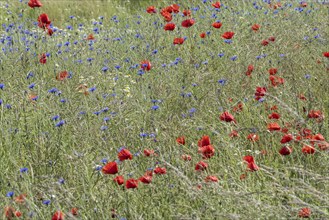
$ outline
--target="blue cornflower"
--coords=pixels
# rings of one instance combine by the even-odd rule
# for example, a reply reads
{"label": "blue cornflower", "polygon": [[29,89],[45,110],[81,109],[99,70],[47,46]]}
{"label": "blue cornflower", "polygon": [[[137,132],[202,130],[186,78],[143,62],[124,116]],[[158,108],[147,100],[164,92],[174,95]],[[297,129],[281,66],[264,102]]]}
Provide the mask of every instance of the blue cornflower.
{"label": "blue cornflower", "polygon": [[2,89],[2,91],[5,87],[5,85],[1,83],[0,85],[0,89]]}
{"label": "blue cornflower", "polygon": [[0,105],[2,105],[3,101],[4,100],[0,99]]}
{"label": "blue cornflower", "polygon": [[51,120],[55,121],[59,119],[61,117],[58,115],[56,115],[52,117]]}
{"label": "blue cornflower", "polygon": [[106,117],[102,120],[105,122],[109,121],[111,119],[108,117]]}
{"label": "blue cornflower", "polygon": [[21,168],[20,171],[22,173],[27,173],[28,172],[28,168]]}
{"label": "blue cornflower", "polygon": [[127,147],[123,146],[121,147],[116,151],[120,152],[126,148]]}
{"label": "blue cornflower", "polygon": [[28,87],[29,89],[33,89],[35,87],[35,83],[31,83]]}
{"label": "blue cornflower", "polygon": [[219,53],[218,55],[220,58],[224,56],[224,53]]}
{"label": "blue cornflower", "polygon": [[109,161],[108,160],[107,158],[103,158],[101,161],[101,163],[105,164]]}
{"label": "blue cornflower", "polygon": [[61,99],[60,102],[62,103],[66,103],[67,100],[65,99]]}
{"label": "blue cornflower", "polygon": [[60,121],[54,126],[59,127],[60,127],[64,125],[65,124],[65,120],[62,120]]}
{"label": "blue cornflower", "polygon": [[102,170],[102,166],[100,165],[96,165],[95,170],[98,171]]}
{"label": "blue cornflower", "polygon": [[152,110],[156,110],[159,109],[159,106],[155,105],[151,107]]}
{"label": "blue cornflower", "polygon": [[95,111],[97,112],[93,112],[93,114],[97,115],[101,114],[101,111]]}
{"label": "blue cornflower", "polygon": [[310,79],[311,77],[311,75],[310,74],[306,74],[304,77],[307,79]]}
{"label": "blue cornflower", "polygon": [[96,89],[96,87],[93,87],[89,88],[90,93],[91,92],[94,92]]}
{"label": "blue cornflower", "polygon": [[62,178],[61,177],[58,181],[59,184],[64,184],[65,182],[66,181]]}
{"label": "blue cornflower", "polygon": [[57,88],[51,88],[51,89],[47,91],[50,93],[55,93],[59,91]]}
{"label": "blue cornflower", "polygon": [[146,133],[140,133],[140,137],[144,138],[148,137],[148,134]]}
{"label": "blue cornflower", "polygon": [[233,62],[234,61],[237,59],[237,55],[235,55],[230,58]]}
{"label": "blue cornflower", "polygon": [[196,108],[191,108],[189,111],[190,114],[192,114],[196,112]]}
{"label": "blue cornflower", "polygon": [[108,129],[108,126],[101,126],[101,130],[104,131]]}
{"label": "blue cornflower", "polygon": [[102,68],[102,71],[105,72],[109,69],[106,65],[105,67]]}
{"label": "blue cornflower", "polygon": [[261,98],[257,101],[260,102],[264,102],[265,100],[265,98]]}
{"label": "blue cornflower", "polygon": [[14,196],[14,192],[12,191],[11,191],[7,193],[6,196],[7,197],[13,197]]}
{"label": "blue cornflower", "polygon": [[120,65],[116,65],[115,67],[118,71],[121,67]]}
{"label": "blue cornflower", "polygon": [[223,87],[225,85],[227,80],[225,79],[222,79],[218,80],[218,83],[222,85]]}
{"label": "blue cornflower", "polygon": [[6,104],[6,108],[9,109],[13,108],[12,107],[10,104]]}
{"label": "blue cornflower", "polygon": [[47,205],[48,205],[52,202],[49,200],[44,200],[42,203],[42,204]]}
{"label": "blue cornflower", "polygon": [[26,78],[28,79],[34,76],[35,75],[31,72],[29,72]]}
{"label": "blue cornflower", "polygon": [[226,43],[229,44],[233,43],[232,42],[232,40],[228,39],[227,39],[223,41]]}
{"label": "blue cornflower", "polygon": [[104,112],[108,112],[110,110],[108,109],[110,108],[106,107],[100,111]]}

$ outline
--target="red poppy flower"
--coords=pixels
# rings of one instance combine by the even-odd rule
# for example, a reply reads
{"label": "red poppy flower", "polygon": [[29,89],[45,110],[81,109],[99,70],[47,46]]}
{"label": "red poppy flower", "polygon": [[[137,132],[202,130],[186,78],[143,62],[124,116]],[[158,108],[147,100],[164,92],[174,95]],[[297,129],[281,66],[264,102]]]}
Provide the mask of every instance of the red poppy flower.
{"label": "red poppy flower", "polygon": [[302,7],[307,7],[307,3],[305,2],[301,2],[300,5]]}
{"label": "red poppy flower", "polygon": [[125,185],[127,189],[133,188],[137,188],[138,186],[138,181],[140,180],[136,179],[129,179],[127,180]]}
{"label": "red poppy flower", "polygon": [[277,68],[270,68],[268,71],[270,75],[275,75],[277,72],[278,71]]}
{"label": "red poppy flower", "polygon": [[314,135],[312,138],[314,140],[321,141],[325,141],[325,139],[323,135],[319,133],[319,134]]}
{"label": "red poppy flower", "polygon": [[248,166],[248,169],[251,171],[255,171],[259,170],[259,167],[255,164],[253,156],[247,155],[249,156],[245,156],[244,155],[243,160],[247,162]]}
{"label": "red poppy flower", "polygon": [[146,13],[152,14],[156,13],[156,10],[154,6],[148,6],[146,10],[148,12]]}
{"label": "red poppy flower", "polygon": [[167,11],[161,11],[161,15],[164,17],[165,21],[170,22],[172,20],[172,16],[171,13],[170,13]]}
{"label": "red poppy flower", "polygon": [[174,5],[171,5],[172,10],[174,13],[178,13],[180,8],[181,7],[177,4],[172,4]]}
{"label": "red poppy flower", "polygon": [[14,214],[17,218],[21,217],[22,215],[23,214],[19,211],[15,211]]}
{"label": "red poppy flower", "polygon": [[329,52],[323,52],[323,56],[329,58]]}
{"label": "red poppy flower", "polygon": [[152,65],[151,65],[150,61],[146,60],[145,60],[141,62],[141,67],[144,71],[148,71],[151,70]]}
{"label": "red poppy flower", "polygon": [[252,71],[253,73],[254,67],[251,63],[248,67],[248,69],[246,73],[247,76],[251,76]]}
{"label": "red poppy flower", "polygon": [[219,180],[216,176],[212,176],[210,175],[205,178],[205,182],[218,182]]}
{"label": "red poppy flower", "polygon": [[217,29],[221,28],[222,24],[221,22],[214,22],[212,25],[213,27]]}
{"label": "red poppy flower", "polygon": [[145,175],[147,174],[143,175],[143,176],[139,178],[139,182],[140,181],[145,184],[148,184],[152,182],[152,175]]}
{"label": "red poppy flower", "polygon": [[211,145],[205,145],[207,146],[203,146],[198,148],[198,152],[202,154],[203,155],[203,159],[207,159],[212,157],[213,155],[214,157],[215,151],[215,150],[213,146]]}
{"label": "red poppy flower", "polygon": [[49,36],[52,36],[53,34],[53,30],[51,28],[47,28],[46,31]]}
{"label": "red poppy flower", "polygon": [[247,137],[247,139],[253,142],[255,142],[259,141],[259,136],[258,135],[254,133],[250,133]]}
{"label": "red poppy flower", "polygon": [[264,40],[260,43],[264,46],[266,46],[270,43],[266,40]]}
{"label": "red poppy flower", "polygon": [[302,149],[302,152],[305,154],[314,154],[315,152],[315,148],[313,147],[314,146],[304,145]]}
{"label": "red poppy flower", "polygon": [[201,161],[197,163],[195,167],[195,170],[198,171],[202,171],[207,169],[208,168],[208,164],[205,162]]}
{"label": "red poppy flower", "polygon": [[234,32],[225,32],[222,36],[222,38],[228,39],[232,39],[235,34]]}
{"label": "red poppy flower", "polygon": [[199,140],[198,141],[198,146],[201,147],[211,145],[209,136],[206,135],[204,136]]}
{"label": "red poppy flower", "polygon": [[238,137],[239,135],[238,136],[238,131],[234,130],[228,135],[232,138],[234,137]]}
{"label": "red poppy flower", "polygon": [[255,97],[256,95],[255,99],[258,100],[263,96],[265,96],[267,90],[266,87],[256,87]]}
{"label": "red poppy flower", "polygon": [[279,131],[281,128],[278,123],[274,122],[273,123],[269,123],[267,126],[267,129],[270,131]]}
{"label": "red poppy flower", "polygon": [[147,158],[148,157],[152,155],[154,155],[154,150],[144,149],[144,154]]}
{"label": "red poppy flower", "polygon": [[61,81],[62,81],[68,78],[69,77],[69,73],[67,71],[63,71],[61,72],[56,76],[56,80]]}
{"label": "red poppy flower", "polygon": [[279,153],[284,156],[289,155],[291,154],[293,150],[292,147],[285,146],[283,147],[279,150]]}
{"label": "red poppy flower", "polygon": [[280,119],[280,114],[275,112],[271,113],[268,117],[270,119]]}
{"label": "red poppy flower", "polygon": [[122,176],[117,176],[112,180],[115,182],[119,185],[120,185],[124,184],[124,177]]}
{"label": "red poppy flower", "polygon": [[272,75],[270,75],[269,79],[271,82],[272,86],[276,87],[277,86],[281,84],[284,84],[284,79],[280,77]]}
{"label": "red poppy flower", "polygon": [[25,203],[26,195],[27,194],[20,194],[19,196],[15,197],[14,201],[19,204],[21,204]]}
{"label": "red poppy flower", "polygon": [[232,115],[228,112],[227,111],[223,112],[220,116],[220,120],[223,121],[228,122],[232,122],[236,123],[236,121],[233,116],[234,115]]}
{"label": "red poppy flower", "polygon": [[248,71],[252,72],[254,70],[254,66],[251,64],[249,65],[248,66]]}
{"label": "red poppy flower", "polygon": [[202,38],[205,38],[206,37],[206,33],[204,32],[200,34],[201,39]]}
{"label": "red poppy flower", "polygon": [[7,206],[6,208],[5,206],[4,213],[5,217],[9,220],[10,220],[15,217],[14,212],[15,214],[15,209],[11,207]]}
{"label": "red poppy flower", "polygon": [[240,175],[240,180],[244,180],[245,179],[247,175],[244,173]]}
{"label": "red poppy flower", "polygon": [[116,162],[111,162],[107,163],[102,169],[102,172],[105,174],[114,174],[118,173],[118,167]]}
{"label": "red poppy flower", "polygon": [[89,34],[86,39],[87,40],[95,40],[95,38],[93,34]]}
{"label": "red poppy flower", "polygon": [[298,212],[298,217],[303,218],[309,218],[311,215],[311,209],[307,207],[303,208]]}
{"label": "red poppy flower", "polygon": [[47,58],[46,54],[43,53],[40,57],[39,61],[41,64],[45,64],[47,60]]}
{"label": "red poppy flower", "polygon": [[191,11],[189,10],[184,10],[183,13],[184,16],[191,16]]}
{"label": "red poppy flower", "polygon": [[53,220],[64,220],[64,213],[60,211],[57,211],[53,214],[52,219]]}
{"label": "red poppy flower", "polygon": [[221,6],[220,2],[218,1],[214,3],[211,5],[215,8],[220,8]]}
{"label": "red poppy flower", "polygon": [[189,155],[182,155],[182,157],[181,158],[185,161],[191,161],[192,157]]}
{"label": "red poppy flower", "polygon": [[291,134],[285,134],[282,138],[280,142],[280,143],[284,144],[290,142],[292,139],[293,141],[293,135]]}
{"label": "red poppy flower", "polygon": [[311,110],[308,114],[308,118],[322,118],[323,116],[322,112],[319,110]]}
{"label": "red poppy flower", "polygon": [[48,28],[51,23],[51,22],[47,14],[44,13],[42,14],[38,17],[38,25],[39,27],[44,29]]}
{"label": "red poppy flower", "polygon": [[253,24],[255,25],[251,25],[253,26],[251,27],[253,31],[258,31],[259,30],[261,26],[258,24]]}
{"label": "red poppy flower", "polygon": [[38,7],[42,7],[42,3],[38,0],[31,0],[28,2],[28,6],[32,8]]}
{"label": "red poppy flower", "polygon": [[133,156],[129,150],[127,149],[123,149],[118,153],[118,157],[120,161],[121,161],[128,160],[126,159],[132,160]]}
{"label": "red poppy flower", "polygon": [[273,36],[272,36],[268,38],[269,41],[274,42],[276,38]]}
{"label": "red poppy flower", "polygon": [[233,107],[233,111],[236,112],[241,112],[243,109],[243,104],[244,103],[240,102],[235,106]]}
{"label": "red poppy flower", "polygon": [[154,173],[157,174],[161,174],[159,175],[163,174],[166,174],[166,168],[165,167],[161,168],[162,167],[157,167],[154,169]]}
{"label": "red poppy flower", "polygon": [[174,45],[179,44],[180,45],[184,43],[184,38],[175,38],[173,42]]}
{"label": "red poppy flower", "polygon": [[307,100],[307,99],[304,94],[298,94],[298,97],[299,99],[304,101]]}
{"label": "red poppy flower", "polygon": [[182,27],[188,28],[192,26],[194,26],[192,25],[196,22],[195,21],[194,19],[187,19],[183,21],[182,20],[181,26],[182,24]]}
{"label": "red poppy flower", "polygon": [[73,216],[77,216],[78,214],[78,208],[75,207],[71,209],[71,213]]}
{"label": "red poppy flower", "polygon": [[168,23],[164,26],[164,30],[167,31],[173,31],[175,28],[176,27],[174,23]]}
{"label": "red poppy flower", "polygon": [[169,6],[168,6],[162,9],[161,12],[165,12],[172,13],[173,11],[173,9],[171,5]]}
{"label": "red poppy flower", "polygon": [[185,137],[183,136],[179,136],[181,137],[177,137],[176,140],[177,143],[183,145],[185,145]]}
{"label": "red poppy flower", "polygon": [[321,141],[323,142],[317,143],[317,147],[318,146],[320,150],[325,151],[329,150],[329,143],[325,141]]}

